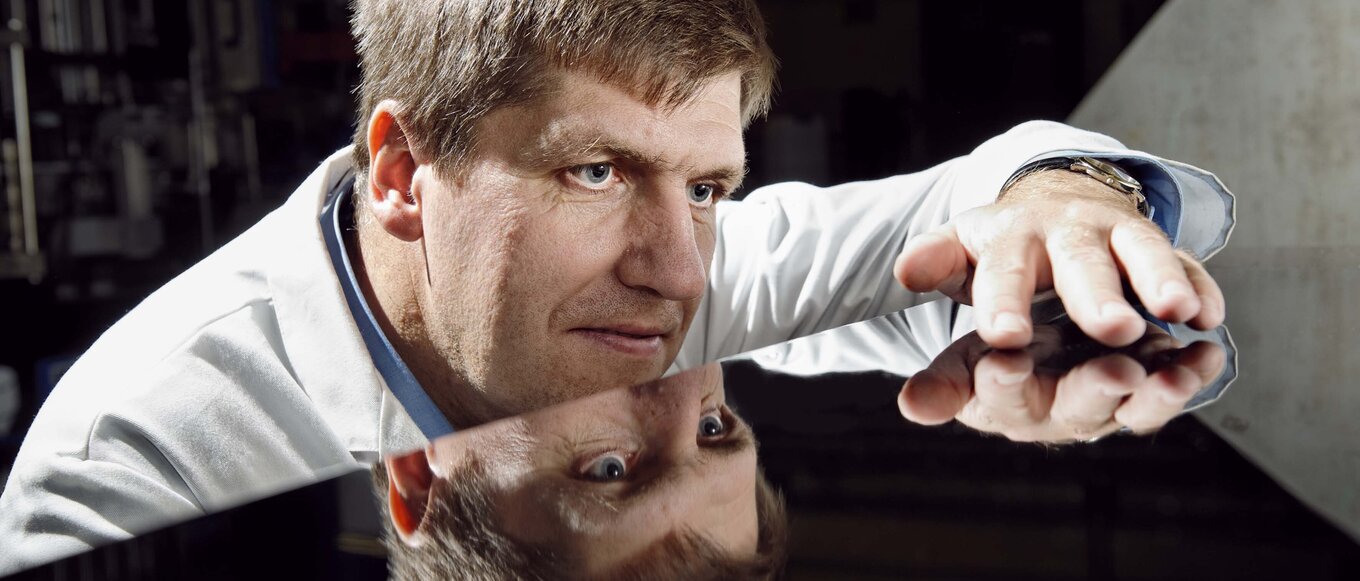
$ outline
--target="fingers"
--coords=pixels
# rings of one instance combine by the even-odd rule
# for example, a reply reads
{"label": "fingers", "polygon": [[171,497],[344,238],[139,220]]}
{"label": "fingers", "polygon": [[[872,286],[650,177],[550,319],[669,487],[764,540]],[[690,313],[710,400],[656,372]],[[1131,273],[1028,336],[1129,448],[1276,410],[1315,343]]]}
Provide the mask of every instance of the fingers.
{"label": "fingers", "polygon": [[923,425],[939,425],[953,420],[965,406],[971,397],[970,375],[960,376],[941,372],[932,368],[920,372],[910,378],[899,393],[898,400],[899,410],[905,419]]}
{"label": "fingers", "polygon": [[993,244],[988,253],[980,258],[973,276],[971,294],[979,335],[989,344],[996,348],[1017,349],[1028,345],[1032,337],[1032,327],[1030,319],[1030,305],[1034,294],[1038,269],[1043,267],[1044,258],[1037,237],[1026,236],[1013,239],[1006,243]]}
{"label": "fingers", "polygon": [[957,299],[966,296],[965,287],[970,266],[966,250],[960,241],[952,224],[947,224],[939,229],[910,239],[894,264],[894,276],[906,288],[914,292],[926,292],[938,290],[947,295]]}
{"label": "fingers", "polygon": [[1112,354],[1088,361],[1076,367],[1058,382],[1050,420],[1055,430],[1073,439],[1082,440],[1105,435],[1118,430],[1120,426],[1112,421],[1116,411],[1123,402],[1125,397],[1135,392],[1146,379],[1145,369],[1129,356]]}
{"label": "fingers", "polygon": [[[1036,362],[1053,357],[1062,349],[1062,343],[1042,340],[1048,328],[1040,326],[1035,335],[1040,339],[1023,351],[988,351],[977,337],[955,343],[928,368],[909,380],[899,395],[899,407],[905,419],[931,426],[954,419],[979,431],[998,433],[1012,440],[1058,442],[1088,439],[1113,433],[1125,425],[1137,432],[1154,431],[1181,413],[1189,399],[1220,375],[1227,361],[1224,349],[1210,342],[1198,342],[1177,350],[1174,339],[1164,335],[1140,342],[1137,353],[1112,353],[1086,361],[1067,371],[1036,370]],[[1145,369],[1148,364],[1161,366],[1151,373]],[[1158,343],[1163,348],[1144,353]]]}
{"label": "fingers", "polygon": [[913,422],[925,425],[935,425],[945,423],[953,419],[972,397],[972,367],[987,346],[975,333],[970,333],[952,344],[931,362],[929,366],[909,379],[904,385],[898,396],[898,405],[903,417]]}
{"label": "fingers", "polygon": [[1126,346],[1138,339],[1145,329],[1144,321],[1124,298],[1120,273],[1110,253],[1107,239],[1101,230],[1087,226],[1070,225],[1049,233],[1046,243],[1054,281],[1054,286],[1071,318],[1087,335],[1104,344],[1114,346]]}
{"label": "fingers", "polygon": [[1053,400],[1053,381],[1034,373],[1034,359],[1026,352],[1005,352],[993,351],[979,360],[975,369],[973,398],[958,416],[960,422],[982,431],[999,433],[1014,441],[1034,441],[1048,439],[1047,419]]}
{"label": "fingers", "polygon": [[1205,341],[1198,341],[1181,351],[1176,360],[1176,364],[1187,368],[1199,378],[1202,388],[1217,379],[1222,373],[1226,364],[1226,354],[1223,348],[1213,343]]}
{"label": "fingers", "polygon": [[1070,433],[1077,439],[1087,439],[1113,432],[1122,425],[1141,433],[1156,430],[1181,413],[1191,398],[1221,374],[1226,362],[1226,355],[1222,347],[1202,340],[1180,350],[1175,339],[1162,333],[1139,343],[1137,358],[1145,361],[1154,360],[1162,354],[1167,362],[1151,373],[1145,373],[1145,366],[1127,354],[1113,354],[1094,359],[1076,367],[1060,381],[1051,419],[1060,432]]}
{"label": "fingers", "polygon": [[1178,251],[1177,255],[1184,267],[1187,277],[1193,286],[1201,306],[1199,312],[1189,320],[1189,325],[1196,329],[1205,330],[1211,329],[1223,324],[1226,313],[1225,307],[1226,301],[1220,288],[1201,263],[1184,252]]}
{"label": "fingers", "polygon": [[1201,311],[1201,303],[1180,256],[1174,251],[1166,237],[1154,224],[1146,220],[1120,222],[1114,226],[1110,238],[1110,248],[1130,280],[1130,284],[1146,309],[1154,316],[1164,321],[1185,323]]}
{"label": "fingers", "polygon": [[1115,413],[1115,421],[1139,433],[1154,431],[1162,426],[1181,411],[1185,405],[1204,384],[1197,373],[1184,366],[1174,365],[1151,373],[1146,380]]}

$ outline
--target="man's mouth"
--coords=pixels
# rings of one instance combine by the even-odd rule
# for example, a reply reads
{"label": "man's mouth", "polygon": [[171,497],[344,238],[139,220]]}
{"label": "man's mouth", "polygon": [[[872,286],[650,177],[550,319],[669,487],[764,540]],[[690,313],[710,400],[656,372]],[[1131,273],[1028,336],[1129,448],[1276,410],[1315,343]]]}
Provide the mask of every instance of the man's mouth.
{"label": "man's mouth", "polygon": [[657,327],[629,325],[612,326],[571,329],[571,333],[581,337],[601,347],[626,355],[638,357],[652,357],[662,352],[668,331]]}

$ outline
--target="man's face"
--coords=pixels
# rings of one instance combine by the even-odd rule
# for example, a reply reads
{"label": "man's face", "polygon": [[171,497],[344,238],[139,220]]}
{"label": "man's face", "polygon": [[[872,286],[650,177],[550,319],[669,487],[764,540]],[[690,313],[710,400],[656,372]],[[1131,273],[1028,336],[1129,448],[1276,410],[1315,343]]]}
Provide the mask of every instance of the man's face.
{"label": "man's face", "polygon": [[579,74],[564,73],[558,90],[529,105],[503,109],[490,114],[479,128],[477,158],[458,182],[443,180],[426,165],[416,171],[413,188],[420,194],[428,281],[421,303],[422,317],[437,352],[500,414],[510,415],[613,387],[632,385],[659,377],[673,361],[702,296],[715,243],[715,201],[736,187],[744,171],[739,78],[735,73],[709,82],[690,102],[670,110],[648,106],[622,90]]}
{"label": "man's face", "polygon": [[428,448],[428,463],[436,478],[445,478],[473,456],[492,481],[492,498],[501,528],[519,541],[566,549],[592,577],[644,556],[668,535],[685,531],[699,535],[732,557],[754,554],[757,544],[756,445],[750,428],[727,407],[721,369],[716,363],[630,389],[618,389],[434,440]]}

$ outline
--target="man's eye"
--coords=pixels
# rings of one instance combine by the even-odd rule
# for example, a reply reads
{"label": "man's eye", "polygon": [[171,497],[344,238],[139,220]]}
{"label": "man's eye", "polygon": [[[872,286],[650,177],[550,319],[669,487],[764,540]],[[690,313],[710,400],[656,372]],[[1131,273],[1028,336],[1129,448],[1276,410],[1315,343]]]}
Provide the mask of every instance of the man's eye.
{"label": "man's eye", "polygon": [[698,430],[698,436],[702,439],[712,439],[721,437],[725,434],[727,430],[720,413],[715,411],[704,415],[699,419]]}
{"label": "man's eye", "polygon": [[691,202],[697,204],[706,204],[713,200],[714,197],[718,195],[717,187],[712,184],[696,184],[689,187],[689,197]]}
{"label": "man's eye", "polygon": [[614,177],[614,166],[607,163],[594,163],[574,167],[569,170],[571,175],[588,187],[597,187],[607,185]]}
{"label": "man's eye", "polygon": [[583,476],[590,480],[600,482],[612,482],[620,480],[627,476],[627,462],[620,454],[606,454],[592,461],[583,471]]}

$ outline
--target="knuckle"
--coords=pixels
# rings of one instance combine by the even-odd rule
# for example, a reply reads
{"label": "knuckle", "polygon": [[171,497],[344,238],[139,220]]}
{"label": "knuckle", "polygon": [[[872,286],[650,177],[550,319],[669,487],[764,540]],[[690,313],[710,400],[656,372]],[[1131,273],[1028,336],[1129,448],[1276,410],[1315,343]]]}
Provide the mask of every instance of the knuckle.
{"label": "knuckle", "polygon": [[1072,200],[1064,205],[1060,213],[1061,218],[1066,221],[1083,223],[1106,221],[1109,214],[1110,206],[1093,200],[1079,200]]}
{"label": "knuckle", "polygon": [[1048,248],[1050,255],[1058,262],[1073,262],[1091,265],[1107,263],[1111,260],[1109,251],[1105,245],[1101,243],[1098,233],[1090,229],[1064,229],[1049,239]]}
{"label": "knuckle", "polygon": [[1109,254],[1104,231],[1098,228],[1085,225],[1065,225],[1050,232],[1047,237],[1046,246],[1052,256],[1067,258],[1108,258]]}
{"label": "knuckle", "polygon": [[1050,244],[1055,243],[1070,246],[1104,246],[1105,229],[1090,224],[1080,223],[1066,223],[1053,227],[1049,232],[1048,237]]}
{"label": "knuckle", "polygon": [[1165,248],[1170,248],[1170,241],[1161,229],[1152,224],[1144,222],[1130,222],[1121,224],[1115,228],[1112,235],[1118,244],[1142,248],[1160,247]]}
{"label": "knuckle", "polygon": [[1004,255],[990,258],[981,264],[978,269],[979,273],[991,277],[1010,280],[1023,278],[1027,276],[1030,268],[1029,264],[1019,256]]}
{"label": "knuckle", "polygon": [[991,217],[995,224],[1003,228],[1024,224],[1032,213],[1032,210],[1027,210],[1023,205],[1013,204],[1004,204],[991,207],[992,212]]}
{"label": "knuckle", "polygon": [[1057,255],[1066,261],[1091,266],[1099,265],[1109,261],[1109,255],[1103,248],[1085,246],[1062,249]]}
{"label": "knuckle", "polygon": [[1090,413],[1081,413],[1066,411],[1055,411],[1052,417],[1052,422],[1058,426],[1064,431],[1080,438],[1094,436],[1109,421],[1108,417]]}

